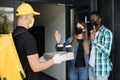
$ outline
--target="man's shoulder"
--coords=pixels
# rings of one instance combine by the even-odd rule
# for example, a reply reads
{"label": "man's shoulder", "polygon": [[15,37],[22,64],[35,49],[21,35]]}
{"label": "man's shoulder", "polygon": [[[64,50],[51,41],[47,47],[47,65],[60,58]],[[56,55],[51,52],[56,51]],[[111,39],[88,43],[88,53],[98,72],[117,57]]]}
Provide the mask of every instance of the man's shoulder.
{"label": "man's shoulder", "polygon": [[105,34],[112,34],[111,30],[106,27],[103,25],[101,26],[103,27],[102,30]]}
{"label": "man's shoulder", "polygon": [[14,38],[19,38],[27,40],[32,39],[34,39],[33,35],[26,30],[24,29],[15,29],[12,35],[13,35]]}
{"label": "man's shoulder", "polygon": [[12,34],[14,35],[12,36],[15,36],[16,38],[16,36],[21,34],[27,32],[27,30],[21,27],[16,27]]}
{"label": "man's shoulder", "polygon": [[27,40],[31,40],[35,39],[33,35],[31,33],[27,32],[23,33],[25,34],[20,34]]}

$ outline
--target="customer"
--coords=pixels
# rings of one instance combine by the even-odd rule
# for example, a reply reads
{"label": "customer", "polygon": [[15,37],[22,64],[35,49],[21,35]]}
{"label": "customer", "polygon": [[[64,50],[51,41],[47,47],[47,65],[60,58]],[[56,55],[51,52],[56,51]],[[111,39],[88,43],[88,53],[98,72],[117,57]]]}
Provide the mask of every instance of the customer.
{"label": "customer", "polygon": [[[74,54],[75,58],[74,60],[71,60],[67,62],[68,76],[68,80],[88,80],[88,63],[89,63],[88,59],[89,51],[89,45],[87,33],[87,27],[85,23],[81,22],[77,22],[76,26],[74,27],[75,31],[75,33],[73,37],[68,38],[66,42],[64,44],[64,50],[66,50],[65,46],[70,45],[72,45],[73,50],[72,50]],[[55,38],[58,46],[59,43],[60,45],[61,36],[59,32],[57,30],[55,34]],[[56,48],[57,50],[57,47]]]}
{"label": "customer", "polygon": [[58,64],[65,60],[65,56],[63,55],[64,56],[57,55],[59,54],[56,55],[51,59],[47,61],[40,61],[39,58],[36,46],[36,42],[34,37],[29,33],[27,29],[28,29],[33,25],[30,25],[34,23],[34,15],[40,15],[40,13],[34,11],[32,7],[27,3],[22,3],[17,9],[16,17],[17,15],[18,17],[18,21],[17,26],[13,33],[13,36],[15,44],[20,60],[25,71],[27,77],[26,80],[40,80],[39,75],[39,73],[36,73],[46,69],[55,64]]}
{"label": "customer", "polygon": [[92,44],[92,48],[90,56],[90,60],[89,65],[90,63],[89,72],[89,79],[92,80],[108,80],[109,74],[110,76],[110,71],[112,71],[112,64],[109,58],[111,50],[112,40],[113,36],[112,38],[112,32],[108,29],[102,24],[102,19],[101,15],[97,12],[92,12],[90,16],[90,20],[93,27],[93,31],[91,31],[91,38]]}

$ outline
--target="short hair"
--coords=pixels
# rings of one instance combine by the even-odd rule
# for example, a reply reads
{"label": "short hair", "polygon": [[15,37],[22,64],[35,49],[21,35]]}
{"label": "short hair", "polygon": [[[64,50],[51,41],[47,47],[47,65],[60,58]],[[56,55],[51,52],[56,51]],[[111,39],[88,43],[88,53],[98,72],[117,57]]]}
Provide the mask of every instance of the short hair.
{"label": "short hair", "polygon": [[90,13],[90,17],[93,15],[95,15],[101,18],[102,18],[101,14],[99,12],[95,11],[94,11]]}

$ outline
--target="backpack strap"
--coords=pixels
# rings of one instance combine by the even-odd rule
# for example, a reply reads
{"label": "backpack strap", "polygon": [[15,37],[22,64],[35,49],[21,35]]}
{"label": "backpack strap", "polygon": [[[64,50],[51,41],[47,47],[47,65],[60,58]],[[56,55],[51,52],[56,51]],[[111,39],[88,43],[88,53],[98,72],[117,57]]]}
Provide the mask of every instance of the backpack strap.
{"label": "backpack strap", "polygon": [[21,29],[22,30],[18,30],[20,31],[15,33],[14,32],[13,37],[15,37],[20,34],[25,32],[27,32]]}
{"label": "backpack strap", "polygon": [[[20,34],[23,33],[27,32],[25,31],[21,29],[21,31],[20,29],[18,33],[17,31],[14,35],[13,33],[13,37],[15,37]],[[28,63],[26,63],[23,69],[24,69],[25,74],[27,69]]]}

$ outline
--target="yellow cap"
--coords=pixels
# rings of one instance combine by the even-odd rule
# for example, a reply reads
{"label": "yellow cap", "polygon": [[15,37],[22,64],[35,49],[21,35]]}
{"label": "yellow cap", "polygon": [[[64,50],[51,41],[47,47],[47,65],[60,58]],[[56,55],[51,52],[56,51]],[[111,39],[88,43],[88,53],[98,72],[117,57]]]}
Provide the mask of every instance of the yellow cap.
{"label": "yellow cap", "polygon": [[30,4],[26,3],[22,3],[17,9],[16,12],[16,16],[18,16],[22,15],[27,14],[40,15],[40,13],[39,12],[35,12]]}

